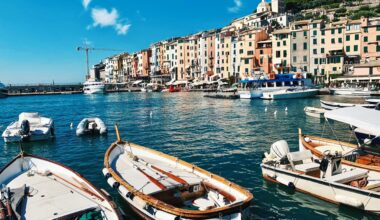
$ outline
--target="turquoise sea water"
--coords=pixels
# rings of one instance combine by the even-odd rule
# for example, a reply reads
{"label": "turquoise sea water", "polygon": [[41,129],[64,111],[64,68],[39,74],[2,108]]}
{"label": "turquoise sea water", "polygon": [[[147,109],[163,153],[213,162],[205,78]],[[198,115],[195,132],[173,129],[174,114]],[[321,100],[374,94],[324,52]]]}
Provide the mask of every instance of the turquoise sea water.
{"label": "turquoise sea water", "polygon": [[[303,110],[305,106],[319,106],[319,98],[275,101],[249,100],[219,100],[206,98],[200,93],[179,93],[175,94],[145,93],[122,93],[90,96],[78,95],[14,97],[0,100],[0,132],[4,130],[8,124],[17,119],[20,112],[36,112],[55,119],[56,138],[51,141],[36,143],[27,143],[24,147],[26,152],[48,158],[69,166],[83,175],[98,187],[106,189],[126,212],[129,219],[137,218],[126,206],[115,191],[108,186],[101,173],[105,151],[116,138],[114,124],[118,123],[122,138],[178,157],[224,177],[249,189],[255,197],[250,208],[253,219],[374,219],[378,217],[347,207],[339,207],[304,194],[291,191],[285,187],[263,181],[259,164],[263,154],[273,142],[283,139],[287,140],[292,150],[298,149],[297,129],[302,128],[305,133],[319,135],[323,133],[328,137],[334,137],[333,133],[320,120],[305,116]],[[88,137],[76,137],[75,129],[70,129],[71,121],[76,126],[82,118],[95,116],[103,119],[110,130],[108,136],[92,138]],[[0,166],[3,166],[19,153],[19,146],[15,144],[6,144],[1,140]],[[336,124],[339,136],[349,135],[345,126]],[[288,113],[284,110],[288,106]],[[277,109],[277,116],[273,114]]]}

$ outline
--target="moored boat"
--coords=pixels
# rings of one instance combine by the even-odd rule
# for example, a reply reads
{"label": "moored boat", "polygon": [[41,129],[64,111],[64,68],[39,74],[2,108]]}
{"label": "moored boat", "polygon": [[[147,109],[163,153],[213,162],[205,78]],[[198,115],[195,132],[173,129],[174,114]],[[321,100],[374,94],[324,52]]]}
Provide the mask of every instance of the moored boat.
{"label": "moored boat", "polygon": [[86,81],[83,85],[83,90],[84,94],[104,94],[105,92],[105,84],[103,82],[93,81]]}
{"label": "moored boat", "polygon": [[2,184],[0,206],[1,204],[0,214],[10,216],[5,219],[103,219],[114,220],[122,218],[116,206],[105,193],[98,189],[79,174],[65,166],[49,160],[39,157],[21,153],[8,164],[0,171],[0,184]]}
{"label": "moored boat", "polygon": [[318,90],[316,89],[285,89],[287,90],[282,90],[271,92],[264,92],[261,98],[264,99],[270,100],[285,99],[305,98],[308,98],[316,96],[318,94]]}
{"label": "moored boat", "polygon": [[368,171],[368,170],[342,164],[342,153],[324,152],[322,159],[315,160],[310,150],[306,150],[294,152],[290,152],[286,141],[279,141],[272,145],[269,153],[265,153],[265,157],[261,164],[262,172],[264,179],[284,185],[293,190],[296,190],[333,203],[352,207],[377,214],[380,214],[380,173],[375,171]]}
{"label": "moored boat", "polygon": [[331,110],[341,108],[349,107],[353,107],[358,106],[368,108],[375,108],[375,104],[367,103],[358,103],[334,102],[322,100],[320,100],[321,106],[323,108],[327,110]]}
{"label": "moored boat", "polygon": [[365,97],[370,96],[377,95],[380,93],[377,91],[372,91],[367,88],[330,88],[330,90],[333,95],[348,96],[361,96]]}
{"label": "moored boat", "polygon": [[304,108],[304,111],[306,115],[317,118],[323,118],[324,116],[324,112],[325,114],[326,110],[322,108],[310,107],[308,106]]}
{"label": "moored boat", "polygon": [[54,132],[54,121],[50,118],[40,116],[39,113],[24,113],[19,114],[19,119],[9,125],[3,133],[2,136],[4,138],[4,142],[9,143],[9,142],[30,141],[36,141],[47,140],[54,137],[55,133]]}
{"label": "moored boat", "polygon": [[0,98],[3,98],[8,96],[8,91],[5,86],[4,84],[0,83]]}
{"label": "moored boat", "polygon": [[248,217],[249,212],[248,207],[253,197],[251,193],[245,189],[225,179],[172,156],[135,144],[128,142],[121,141],[119,137],[117,142],[113,143],[106,152],[103,173],[107,179],[108,184],[115,188],[126,202],[142,217],[146,219],[163,219],[167,220],[184,219],[244,219]]}
{"label": "moored boat", "polygon": [[93,134],[98,134],[102,135],[107,134],[107,128],[104,122],[99,118],[85,118],[79,123],[76,130],[76,133],[79,137],[80,135]]}

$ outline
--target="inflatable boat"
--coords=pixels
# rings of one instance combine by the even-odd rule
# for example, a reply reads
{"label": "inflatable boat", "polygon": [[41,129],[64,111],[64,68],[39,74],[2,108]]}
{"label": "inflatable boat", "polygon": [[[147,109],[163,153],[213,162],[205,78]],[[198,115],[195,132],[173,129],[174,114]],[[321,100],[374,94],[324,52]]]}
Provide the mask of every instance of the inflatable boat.
{"label": "inflatable boat", "polygon": [[86,135],[98,134],[102,135],[107,134],[107,128],[103,121],[99,118],[84,118],[78,125],[76,131],[77,136]]}

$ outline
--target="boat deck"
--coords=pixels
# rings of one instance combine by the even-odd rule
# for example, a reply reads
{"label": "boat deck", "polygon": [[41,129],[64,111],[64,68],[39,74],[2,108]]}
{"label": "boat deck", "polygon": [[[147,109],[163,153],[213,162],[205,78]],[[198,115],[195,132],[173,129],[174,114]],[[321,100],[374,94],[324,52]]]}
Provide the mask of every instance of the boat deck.
{"label": "boat deck", "polygon": [[128,146],[125,149],[125,153],[121,154],[115,159],[111,165],[118,173],[123,179],[137,190],[141,191],[145,194],[153,194],[159,192],[163,190],[156,184],[150,180],[150,176],[155,179],[162,184],[168,189],[174,188],[180,186],[181,184],[164,174],[152,168],[150,165],[157,167],[162,170],[170,173],[186,181],[190,185],[199,184],[203,179],[193,173],[183,169],[180,167],[163,159],[155,157],[145,152],[133,149],[133,155],[138,157],[140,159],[138,161],[134,161],[129,152]]}
{"label": "boat deck", "polygon": [[[87,195],[85,195],[73,186],[51,175],[47,176],[35,173],[31,175],[26,172],[18,176],[6,185],[12,189],[23,187],[25,183],[29,190],[28,196],[23,200],[21,210],[26,210],[25,213],[19,213],[22,215],[22,219],[53,219],[81,211],[98,207],[98,204],[93,200]],[[74,182],[75,184],[80,185],[72,179],[69,179],[70,182]]]}

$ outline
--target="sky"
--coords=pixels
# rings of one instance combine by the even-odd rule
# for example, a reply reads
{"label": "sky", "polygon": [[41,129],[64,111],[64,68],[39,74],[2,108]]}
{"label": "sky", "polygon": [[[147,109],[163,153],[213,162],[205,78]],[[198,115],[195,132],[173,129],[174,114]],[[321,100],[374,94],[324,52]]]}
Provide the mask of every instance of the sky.
{"label": "sky", "polygon": [[[257,6],[259,0],[139,0],[32,0],[1,0],[0,5],[0,81],[6,84],[51,83],[78,83],[84,81],[86,69],[84,52],[80,52],[75,49],[85,43],[95,48],[106,48],[128,52],[134,52],[149,47],[152,43],[173,37],[183,36],[205,30],[222,27],[234,19],[251,13]],[[90,65],[97,63],[103,58],[119,52],[113,51],[92,51],[90,55]]]}

